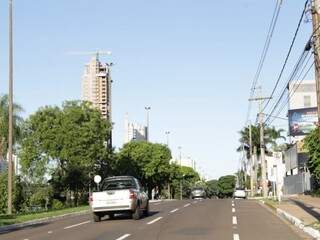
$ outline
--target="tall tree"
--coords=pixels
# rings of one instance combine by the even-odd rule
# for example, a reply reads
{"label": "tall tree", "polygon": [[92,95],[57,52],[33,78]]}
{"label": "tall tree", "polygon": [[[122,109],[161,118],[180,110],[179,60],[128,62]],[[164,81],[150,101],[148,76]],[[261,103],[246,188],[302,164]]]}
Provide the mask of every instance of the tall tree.
{"label": "tall tree", "polygon": [[161,190],[168,182],[171,176],[170,169],[170,165],[171,153],[168,147],[164,145],[141,141],[142,142],[138,142],[133,141],[124,145],[122,149],[118,153],[116,169],[118,174],[132,175],[140,179],[141,181],[148,189],[149,196],[151,196],[151,192],[153,188],[157,187]]}
{"label": "tall tree", "polygon": [[[45,181],[46,174],[53,174],[52,181],[59,180],[59,184],[52,184],[61,187],[57,189],[66,191],[74,195],[74,203],[77,204],[78,194],[85,192],[90,180],[88,176],[107,171],[103,168],[108,168],[110,161],[106,144],[108,137],[110,125],[106,120],[102,119],[101,113],[97,110],[88,102],[72,101],[68,101],[63,104],[62,108],[49,106],[41,108],[27,119],[23,127],[24,137],[21,146],[20,156],[23,169],[29,176],[30,179]],[[48,172],[49,168],[53,172]]]}
{"label": "tall tree", "polygon": [[318,181],[320,180],[320,128],[318,127],[312,131],[304,140],[304,147],[308,152],[309,157],[308,166],[311,173],[315,176]]}
{"label": "tall tree", "polygon": [[[8,129],[9,113],[8,108],[9,110],[9,104],[8,95],[3,95],[1,96],[0,97],[0,160],[6,158],[8,146]],[[13,142],[14,144],[20,141],[21,139],[22,134],[21,133],[21,129],[23,121],[22,117],[19,115],[23,112],[23,108],[19,104],[15,103],[13,105],[13,132],[14,130],[13,138],[14,136]]]}

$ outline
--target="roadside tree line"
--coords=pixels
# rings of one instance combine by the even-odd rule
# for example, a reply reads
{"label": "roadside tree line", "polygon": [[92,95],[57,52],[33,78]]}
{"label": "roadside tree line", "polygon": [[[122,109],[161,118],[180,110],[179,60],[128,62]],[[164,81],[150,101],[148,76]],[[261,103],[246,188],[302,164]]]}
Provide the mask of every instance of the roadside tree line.
{"label": "roadside tree line", "polygon": [[[95,184],[92,177],[98,174],[103,178],[116,175],[131,175],[139,178],[148,191],[150,198],[153,189],[157,189],[160,196],[170,198],[178,198],[180,194],[180,183],[182,184],[184,197],[188,197],[188,190],[196,184],[201,183],[199,175],[192,168],[182,167],[170,162],[171,158],[171,151],[166,145],[147,142],[129,142],[117,151],[107,148],[107,140],[112,127],[90,103],[79,101],[66,101],[60,106],[48,106],[42,107],[23,121],[20,115],[22,107],[16,104],[14,108],[14,118],[15,144],[14,153],[18,157],[21,173],[15,176],[14,183],[14,211],[19,212],[26,212],[51,209],[58,209],[67,206],[76,206],[87,203],[89,191],[95,189]],[[7,96],[0,96],[0,153],[1,161],[5,162],[7,143],[7,123],[8,115],[6,111],[8,103]],[[0,175],[0,205],[0,212],[5,213],[7,201],[7,174],[4,170]]]}

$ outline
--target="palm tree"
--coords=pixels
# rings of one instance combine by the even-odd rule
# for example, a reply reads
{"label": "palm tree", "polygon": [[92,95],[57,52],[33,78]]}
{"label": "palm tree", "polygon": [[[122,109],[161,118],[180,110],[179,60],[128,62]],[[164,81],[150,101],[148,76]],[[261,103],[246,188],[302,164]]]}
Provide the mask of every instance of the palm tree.
{"label": "palm tree", "polygon": [[[7,94],[0,96],[0,160],[2,160],[6,158],[8,146],[8,136],[9,126],[8,122],[9,118],[9,99]],[[22,134],[21,128],[22,126],[23,120],[21,116],[20,115],[22,111],[23,113],[23,109],[20,104],[14,103],[13,106],[13,144],[17,143],[21,140]]]}
{"label": "palm tree", "polygon": [[[265,127],[264,134],[265,144],[266,146],[271,145],[272,149],[276,149],[277,145],[277,141],[280,139],[287,139],[281,134],[285,131],[282,129],[278,129],[278,130],[274,127]],[[244,150],[245,150],[248,160],[250,156],[249,148],[250,150],[250,145],[249,126],[244,128],[239,132],[240,136],[239,142],[242,144],[237,148],[238,153]],[[259,126],[251,125],[252,137],[252,147],[256,147],[258,155],[260,155],[260,128]]]}

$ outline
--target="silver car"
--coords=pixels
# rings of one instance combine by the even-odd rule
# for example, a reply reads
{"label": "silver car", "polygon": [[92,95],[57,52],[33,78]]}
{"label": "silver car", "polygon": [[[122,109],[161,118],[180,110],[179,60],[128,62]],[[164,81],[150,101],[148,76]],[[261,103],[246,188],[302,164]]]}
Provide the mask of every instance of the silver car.
{"label": "silver car", "polygon": [[206,193],[204,188],[202,187],[196,187],[192,189],[191,193],[191,197],[192,199],[199,198],[204,198],[202,199],[206,198]]}

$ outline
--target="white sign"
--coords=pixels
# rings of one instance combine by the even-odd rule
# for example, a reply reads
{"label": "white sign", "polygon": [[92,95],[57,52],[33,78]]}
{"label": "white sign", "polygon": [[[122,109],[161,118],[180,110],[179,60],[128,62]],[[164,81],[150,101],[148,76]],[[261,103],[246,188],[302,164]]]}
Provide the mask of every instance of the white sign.
{"label": "white sign", "polygon": [[98,184],[101,182],[101,176],[99,175],[95,175],[94,177],[94,181],[97,185]]}

